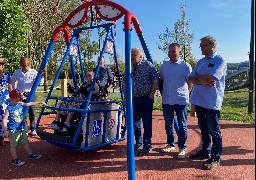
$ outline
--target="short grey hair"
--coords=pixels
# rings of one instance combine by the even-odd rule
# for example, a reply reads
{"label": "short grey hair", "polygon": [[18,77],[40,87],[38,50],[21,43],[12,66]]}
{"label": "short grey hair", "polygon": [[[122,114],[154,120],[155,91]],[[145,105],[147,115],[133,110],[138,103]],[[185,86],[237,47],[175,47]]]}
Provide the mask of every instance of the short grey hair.
{"label": "short grey hair", "polygon": [[200,39],[201,41],[205,40],[209,42],[209,43],[214,45],[216,48],[217,43],[216,39],[212,36],[208,35]]}
{"label": "short grey hair", "polygon": [[138,52],[138,55],[142,55],[143,57],[143,52],[141,48],[139,48],[135,47],[137,48],[132,48],[131,51],[135,51]]}
{"label": "short grey hair", "polygon": [[0,57],[0,61],[6,64],[7,62],[5,58],[4,57]]}

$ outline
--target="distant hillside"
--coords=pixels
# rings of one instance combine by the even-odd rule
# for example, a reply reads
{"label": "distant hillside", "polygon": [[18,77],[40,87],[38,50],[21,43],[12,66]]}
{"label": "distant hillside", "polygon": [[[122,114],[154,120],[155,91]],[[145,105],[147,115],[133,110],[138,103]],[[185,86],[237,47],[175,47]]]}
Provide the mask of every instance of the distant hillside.
{"label": "distant hillside", "polygon": [[230,70],[237,70],[245,68],[249,68],[249,61],[243,61],[245,62],[235,63],[227,63],[227,69]]}

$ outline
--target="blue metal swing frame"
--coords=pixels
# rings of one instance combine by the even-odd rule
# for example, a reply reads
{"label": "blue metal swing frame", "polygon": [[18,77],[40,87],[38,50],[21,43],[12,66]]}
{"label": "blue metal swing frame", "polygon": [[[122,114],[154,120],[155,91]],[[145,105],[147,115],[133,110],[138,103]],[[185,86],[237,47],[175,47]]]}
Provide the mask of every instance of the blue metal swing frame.
{"label": "blue metal swing frame", "polygon": [[[39,69],[39,72],[35,80],[34,84],[28,97],[28,102],[31,102],[33,99],[38,85],[42,76],[42,72],[44,68],[45,68],[56,41],[58,38],[60,32],[64,32],[64,36],[68,47],[70,47],[69,28],[73,29],[88,21],[88,17],[87,13],[94,7],[98,17],[103,20],[112,22],[118,20],[122,17],[124,17],[124,28],[123,28],[125,35],[125,59],[126,69],[125,67],[126,75],[126,109],[125,113],[127,129],[127,149],[128,175],[128,179],[132,180],[136,179],[135,167],[134,144],[133,116],[132,103],[132,88],[131,57],[130,53],[131,47],[131,37],[132,23],[138,36],[147,59],[153,63],[153,61],[142,33],[142,30],[137,19],[134,14],[133,14],[126,9],[120,5],[114,2],[107,0],[84,0],[85,3],[81,5],[71,12],[61,25],[57,27],[53,33],[53,35]],[[75,141],[73,139],[72,143],[59,144],[66,147],[76,149]],[[24,108],[24,115],[26,115],[28,108]],[[39,118],[40,119],[43,111],[46,115],[47,113],[42,109]],[[88,113],[86,107],[82,113]],[[89,105],[89,102],[86,102],[87,109]],[[78,138],[78,133],[76,133],[75,138]],[[50,90],[52,93],[53,87],[51,86]],[[175,125],[177,132],[177,123],[175,119],[176,124]],[[67,58],[67,53],[65,53],[64,57]],[[102,52],[101,50],[100,59],[102,56]],[[116,51],[114,51],[114,55],[116,56]],[[123,103],[123,94],[121,97]],[[120,85],[120,77],[118,78]],[[57,71],[59,76],[60,71]],[[59,69],[64,67],[62,65]],[[73,68],[72,73],[75,72]],[[50,99],[50,96],[46,101]],[[71,64],[72,62],[72,56],[71,59]],[[117,59],[115,59],[117,64]],[[117,69],[118,71],[118,64]]]}
{"label": "blue metal swing frame", "polygon": [[[117,74],[120,74],[119,70],[118,63],[116,56],[116,51],[114,39],[113,34],[113,28],[112,30],[113,23],[108,23],[106,24],[96,25],[92,25],[88,27],[75,29],[62,60],[56,74],[45,101],[47,102],[51,99],[55,99],[61,101],[73,102],[86,104],[80,109],[63,108],[53,107],[47,106],[42,108],[39,116],[37,124],[38,134],[41,138],[54,145],[69,149],[85,151],[100,147],[117,142],[124,140],[124,136],[118,136],[121,132],[120,133],[121,122],[122,106],[114,111],[118,112],[117,126],[114,128],[117,128],[117,133],[116,138],[110,141],[105,141],[106,137],[107,116],[106,114],[113,110],[110,109],[106,110],[94,111],[96,110],[90,110],[90,106],[98,104],[117,104],[121,102],[115,101],[111,101],[103,102],[105,101],[92,102],[90,101],[94,85],[96,82],[96,77],[98,76],[100,65],[104,52],[105,47],[107,41],[111,41],[114,45],[114,49],[113,53],[117,70]],[[51,95],[60,74],[69,56],[70,68],[71,68],[73,84],[77,88],[76,70],[74,64],[74,55],[69,55],[71,54],[70,50],[71,46],[76,46],[78,50],[77,54],[78,54],[82,76],[84,78],[84,70],[82,64],[82,55],[80,51],[80,47],[78,41],[79,34],[84,31],[96,28],[103,28],[107,31],[106,35],[101,52],[100,51],[99,59],[94,76],[94,80],[93,81],[86,101],[79,101],[71,99],[58,97],[52,97]],[[61,111],[78,112],[82,113],[80,122],[76,132],[72,139],[68,138],[64,141],[60,141],[53,138],[48,134],[40,129],[39,125],[43,115],[53,114],[57,111]],[[104,115],[103,131],[102,138],[102,142],[96,145],[88,145],[90,122],[91,122],[90,113],[96,113],[101,111]],[[87,120],[86,124],[86,139],[84,147],[77,144],[78,139],[81,134],[83,124],[85,119]],[[120,88],[121,98],[123,103],[123,95],[122,88]],[[45,56],[48,57],[48,53],[52,51],[48,50]],[[118,79],[120,86],[121,84],[121,80],[119,76]],[[53,47],[51,41],[49,48]],[[45,112],[47,109],[53,112]]]}

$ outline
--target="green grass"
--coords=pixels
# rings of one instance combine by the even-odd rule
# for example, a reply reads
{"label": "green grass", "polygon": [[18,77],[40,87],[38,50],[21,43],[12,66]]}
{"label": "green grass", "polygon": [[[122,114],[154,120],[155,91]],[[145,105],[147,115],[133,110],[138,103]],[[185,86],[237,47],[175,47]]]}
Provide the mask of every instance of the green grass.
{"label": "green grass", "polygon": [[244,91],[241,91],[225,92],[225,94],[223,102],[223,106],[221,112],[221,119],[236,121],[242,122],[255,123],[255,112],[251,114],[248,114],[248,99],[249,93],[245,91],[249,89],[243,89]]}
{"label": "green grass", "polygon": [[[255,122],[255,112],[251,114],[248,114],[248,89],[240,89],[239,91],[225,92],[224,100],[223,101],[223,105],[221,111],[221,119],[226,120],[243,122],[252,123],[254,124]],[[161,105],[161,97],[157,97],[156,99],[155,97],[154,110],[162,110]]]}
{"label": "green grass", "polygon": [[[255,112],[252,114],[248,114],[248,89],[240,89],[240,91],[225,92],[225,94],[221,111],[221,119],[226,120],[244,122],[251,123],[255,124]],[[37,96],[37,100],[40,101],[44,101],[47,95],[48,94],[40,91],[43,91],[43,86],[39,86],[38,89]],[[154,106],[154,110],[162,110],[161,97],[156,97],[155,99]],[[116,90],[115,93],[111,93],[110,95],[111,99],[118,100],[120,100],[120,94],[118,90]],[[61,96],[61,91],[59,90],[54,90],[52,95],[55,96]],[[40,112],[41,108],[40,106],[37,106],[36,109],[38,113]],[[53,105],[53,101],[52,101],[48,104]]]}

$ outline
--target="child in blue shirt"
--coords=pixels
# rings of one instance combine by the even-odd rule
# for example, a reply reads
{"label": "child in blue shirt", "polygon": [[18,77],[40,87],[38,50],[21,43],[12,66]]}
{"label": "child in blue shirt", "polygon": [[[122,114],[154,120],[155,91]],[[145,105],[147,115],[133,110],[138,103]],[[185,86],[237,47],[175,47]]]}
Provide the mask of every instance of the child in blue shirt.
{"label": "child in blue shirt", "polygon": [[28,159],[37,159],[42,157],[42,155],[32,153],[32,151],[30,147],[27,135],[26,124],[23,115],[23,106],[30,106],[35,105],[39,103],[45,105],[47,104],[44,102],[35,102],[25,103],[21,101],[22,99],[22,95],[19,90],[15,89],[10,92],[9,96],[11,100],[10,104],[7,106],[3,119],[3,123],[4,137],[8,137],[8,133],[9,134],[9,138],[11,150],[11,155],[13,159],[12,164],[15,165],[20,166],[24,164],[25,162],[17,158],[16,147],[19,142],[24,145],[25,150],[26,150],[28,155]]}

